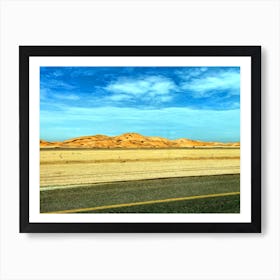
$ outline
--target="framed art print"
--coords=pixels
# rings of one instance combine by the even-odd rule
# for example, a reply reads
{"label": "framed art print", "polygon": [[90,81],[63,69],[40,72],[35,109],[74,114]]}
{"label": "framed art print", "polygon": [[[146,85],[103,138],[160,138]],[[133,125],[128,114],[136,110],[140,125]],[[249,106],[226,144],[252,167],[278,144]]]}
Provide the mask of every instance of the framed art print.
{"label": "framed art print", "polygon": [[20,107],[20,232],[261,232],[261,46],[19,46]]}

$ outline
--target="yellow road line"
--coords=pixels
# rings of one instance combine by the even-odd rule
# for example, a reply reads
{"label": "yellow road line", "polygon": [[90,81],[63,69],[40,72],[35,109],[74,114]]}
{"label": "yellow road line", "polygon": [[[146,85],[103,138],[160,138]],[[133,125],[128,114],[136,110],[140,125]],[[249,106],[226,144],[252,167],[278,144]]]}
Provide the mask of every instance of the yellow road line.
{"label": "yellow road line", "polygon": [[159,200],[155,200],[138,202],[120,204],[110,205],[101,206],[86,208],[74,209],[64,210],[52,212],[46,212],[46,214],[57,214],[70,213],[85,212],[99,210],[111,209],[116,208],[129,207],[134,206],[145,205],[161,203],[171,202],[180,201],[191,200],[207,198],[218,197],[231,196],[240,194],[240,192],[231,192],[227,193],[209,194],[205,195],[193,196],[174,198],[171,198]]}

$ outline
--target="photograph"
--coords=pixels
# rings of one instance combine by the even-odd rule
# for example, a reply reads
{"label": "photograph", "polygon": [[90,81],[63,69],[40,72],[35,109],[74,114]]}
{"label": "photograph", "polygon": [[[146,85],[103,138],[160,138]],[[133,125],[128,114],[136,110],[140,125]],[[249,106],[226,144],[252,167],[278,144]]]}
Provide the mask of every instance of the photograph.
{"label": "photograph", "polygon": [[40,213],[227,213],[240,213],[240,67],[218,67],[206,65],[198,67],[40,67]]}
{"label": "photograph", "polygon": [[20,175],[20,196],[21,232],[260,232],[260,227],[260,62],[261,47],[257,46],[20,46]]}

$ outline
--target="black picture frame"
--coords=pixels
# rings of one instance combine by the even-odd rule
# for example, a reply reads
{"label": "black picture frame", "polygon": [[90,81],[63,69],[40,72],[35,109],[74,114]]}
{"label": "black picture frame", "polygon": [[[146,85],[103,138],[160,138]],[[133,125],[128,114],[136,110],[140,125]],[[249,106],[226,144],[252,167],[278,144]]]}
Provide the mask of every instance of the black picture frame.
{"label": "black picture frame", "polygon": [[[206,233],[260,233],[261,231],[261,46],[19,46],[19,96],[20,100],[19,105],[20,127],[20,233],[26,233],[107,233]],[[29,176],[33,176],[29,172],[29,62],[29,58],[35,56],[143,56],[243,56],[247,56],[251,58],[251,223],[54,223],[33,223],[29,221]]]}

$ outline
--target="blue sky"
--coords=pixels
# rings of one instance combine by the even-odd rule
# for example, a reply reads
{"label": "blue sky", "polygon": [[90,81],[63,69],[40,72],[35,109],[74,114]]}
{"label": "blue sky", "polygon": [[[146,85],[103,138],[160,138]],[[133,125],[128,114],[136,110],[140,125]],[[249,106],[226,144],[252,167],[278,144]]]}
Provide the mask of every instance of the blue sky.
{"label": "blue sky", "polygon": [[136,132],[148,136],[162,136],[170,139],[185,138],[207,141],[217,141],[228,142],[240,140],[240,67],[235,67],[40,67],[40,138],[49,141],[59,141],[79,136],[101,134],[113,136],[128,132]]}

